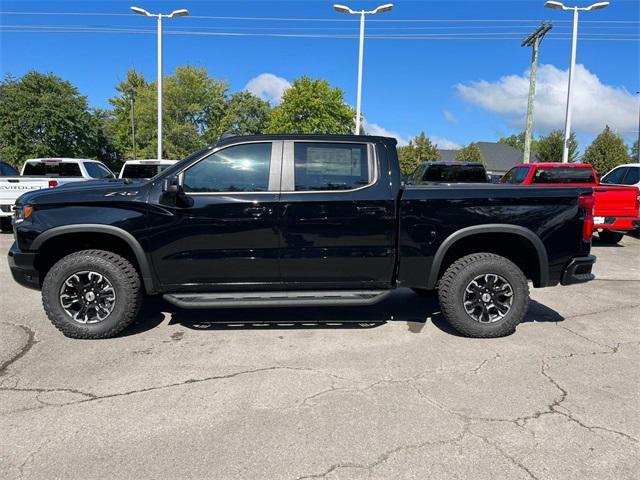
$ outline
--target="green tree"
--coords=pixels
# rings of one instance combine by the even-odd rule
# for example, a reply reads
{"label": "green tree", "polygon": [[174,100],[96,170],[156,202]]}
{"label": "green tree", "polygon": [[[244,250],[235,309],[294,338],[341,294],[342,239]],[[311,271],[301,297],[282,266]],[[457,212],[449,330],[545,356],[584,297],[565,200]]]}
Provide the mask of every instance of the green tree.
{"label": "green tree", "polygon": [[401,172],[405,176],[412,174],[420,163],[427,161],[434,161],[439,159],[440,155],[436,145],[428,138],[423,131],[417,136],[408,142],[409,144],[398,148],[398,154]]}
{"label": "green tree", "polygon": [[344,102],[344,92],[339,88],[332,88],[327,81],[304,76],[293,81],[290,87],[285,90],[280,104],[274,108],[266,129],[266,133],[333,134],[348,134],[354,132],[355,122],[355,112],[353,108]]}
{"label": "green tree", "polygon": [[481,151],[475,143],[471,143],[466,146],[460,149],[456,155],[456,160],[460,161],[471,162],[477,162],[484,163],[484,158]]}
{"label": "green tree", "polygon": [[[163,158],[180,159],[209,143],[218,139],[223,130],[222,122],[225,114],[227,102],[226,94],[228,87],[226,83],[208,75],[205,69],[189,66],[179,66],[173,74],[165,77],[163,87]],[[130,71],[126,80],[117,87],[119,94],[109,101],[114,106],[112,131],[118,146],[124,150],[129,158],[132,153],[131,140],[130,99],[134,94],[134,100],[137,158],[155,158],[157,153],[157,115],[156,82],[146,83],[142,77],[134,71]]]}
{"label": "green tree", "polygon": [[271,108],[270,103],[248,92],[247,91],[234,93],[227,102],[225,106],[225,111],[221,123],[220,134],[227,132],[237,135],[244,135],[259,134],[265,131],[271,115]]}
{"label": "green tree", "polygon": [[517,135],[513,134],[507,137],[503,137],[498,140],[498,143],[506,144],[511,146],[523,152],[524,152],[525,132],[522,132]]}
{"label": "green tree", "polygon": [[602,175],[618,165],[628,163],[630,159],[627,152],[627,148],[622,137],[612,131],[608,124],[603,131],[596,137],[586,150],[583,159],[584,163],[588,163],[592,165],[599,175]]}
{"label": "green tree", "polygon": [[31,71],[18,80],[8,76],[0,82],[0,158],[19,166],[25,159],[36,157],[76,157],[95,158],[111,162],[116,153],[107,138],[103,112],[95,112],[89,109],[87,99],[70,83],[52,74],[47,74]]}
{"label": "green tree", "polygon": [[[561,162],[562,158],[564,141],[564,132],[561,130],[553,130],[546,136],[541,137],[537,140],[536,145],[535,154],[538,162]],[[578,156],[577,152],[578,146],[577,140],[574,132],[571,132],[569,139],[569,161],[574,162]]]}

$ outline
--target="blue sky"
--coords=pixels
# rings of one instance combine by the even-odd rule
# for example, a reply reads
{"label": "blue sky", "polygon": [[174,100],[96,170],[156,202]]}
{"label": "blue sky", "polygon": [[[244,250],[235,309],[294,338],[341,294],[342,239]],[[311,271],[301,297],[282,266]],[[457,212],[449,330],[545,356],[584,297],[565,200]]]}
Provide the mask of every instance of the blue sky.
{"label": "blue sky", "polygon": [[[225,79],[233,91],[244,89],[251,80],[266,72],[280,78],[260,77],[268,90],[302,75],[324,78],[345,91],[347,101],[355,106],[357,46],[356,38],[298,38],[170,34],[172,30],[207,33],[276,33],[314,35],[357,35],[358,25],[354,18],[331,10],[332,1],[142,1],[59,1],[37,2],[2,0],[2,12],[35,12],[47,15],[2,14],[0,32],[0,70],[18,76],[32,69],[55,73],[76,85],[94,107],[106,107],[116,84],[132,66],[155,79],[155,20],[127,13],[132,3],[153,12],[187,7],[193,17],[171,19],[165,23],[165,74],[182,64],[203,66],[214,76]],[[444,147],[479,140],[492,140],[520,130],[526,102],[530,48],[520,47],[520,40],[542,20],[554,20],[555,26],[541,47],[539,84],[534,127],[540,134],[563,126],[566,77],[570,48],[570,13],[542,8],[544,1],[396,1],[394,11],[370,18],[367,23],[364,71],[363,110],[371,132],[392,132],[404,140],[424,130]],[[640,87],[640,1],[613,0],[607,9],[582,14],[578,47],[574,125],[583,145],[608,122],[630,142],[637,134],[638,91]],[[205,16],[316,19],[307,21],[197,18]],[[373,1],[340,0],[353,8],[372,8],[379,4]],[[86,29],[149,29],[151,33],[119,32],[97,33]],[[115,13],[123,16],[55,15],[51,13]],[[373,38],[377,35],[402,36],[406,38]],[[592,2],[573,0],[582,7]]]}

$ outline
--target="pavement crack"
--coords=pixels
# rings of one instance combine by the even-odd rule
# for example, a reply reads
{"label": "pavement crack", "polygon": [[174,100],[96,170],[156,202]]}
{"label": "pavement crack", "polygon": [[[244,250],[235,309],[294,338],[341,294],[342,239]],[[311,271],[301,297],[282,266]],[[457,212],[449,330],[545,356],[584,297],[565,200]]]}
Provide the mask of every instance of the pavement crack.
{"label": "pavement crack", "polygon": [[495,442],[491,441],[487,438],[483,436],[476,434],[472,434],[474,435],[495,449],[506,459],[511,463],[527,474],[530,478],[534,480],[538,480],[538,477],[527,467],[521,462],[501,448],[500,445]]}
{"label": "pavement crack", "polygon": [[20,324],[15,324],[4,322],[2,323],[20,328],[27,334],[27,341],[17,354],[0,365],[0,376],[4,376],[8,367],[14,363],[29,352],[29,350],[38,342],[35,339],[35,332],[27,326]]}

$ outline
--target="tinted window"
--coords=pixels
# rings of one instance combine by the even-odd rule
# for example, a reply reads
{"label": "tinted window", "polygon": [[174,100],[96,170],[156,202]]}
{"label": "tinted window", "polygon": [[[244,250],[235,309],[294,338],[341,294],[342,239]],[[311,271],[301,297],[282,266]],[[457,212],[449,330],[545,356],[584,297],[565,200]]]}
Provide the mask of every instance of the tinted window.
{"label": "tinted window", "polygon": [[184,175],[184,189],[188,192],[259,192],[268,190],[270,161],[271,155],[271,143],[252,143],[233,146],[220,151],[202,160],[186,171]]}
{"label": "tinted window", "polygon": [[629,167],[627,172],[624,178],[622,183],[626,185],[634,185],[640,182],[640,167]]}
{"label": "tinted window", "polygon": [[0,162],[0,176],[18,176],[19,174],[17,170],[15,168],[8,164],[4,162]]}
{"label": "tinted window", "polygon": [[606,175],[601,179],[601,183],[614,184],[621,184],[626,172],[627,167],[621,167],[613,170]]}
{"label": "tinted window", "polygon": [[502,177],[501,182],[502,183],[514,184],[518,184],[522,183],[525,179],[529,171],[529,167],[514,167]]}
{"label": "tinted window", "polygon": [[366,145],[362,144],[332,143],[294,143],[295,191],[336,190],[345,190],[358,188],[367,185],[370,181],[370,171]]}
{"label": "tinted window", "polygon": [[485,168],[479,165],[429,165],[422,179],[425,182],[444,182],[448,183],[473,182],[487,183],[487,178]]}
{"label": "tinted window", "polygon": [[85,162],[84,165],[87,172],[90,177],[98,179],[112,178],[114,177],[113,173],[109,171],[106,167],[98,163],[89,162]]}
{"label": "tinted window", "polygon": [[166,169],[172,165],[144,165],[130,164],[125,166],[122,175],[123,178],[131,178],[146,179],[151,178],[155,176]]}
{"label": "tinted window", "polygon": [[591,168],[559,167],[557,168],[540,168],[536,169],[532,182],[533,183],[559,183],[563,184],[580,183],[595,183],[595,179],[593,171]]}
{"label": "tinted window", "polygon": [[23,175],[43,175],[49,177],[81,177],[82,175],[79,165],[75,162],[69,163],[46,163],[37,161],[39,162],[27,162],[25,165]]}

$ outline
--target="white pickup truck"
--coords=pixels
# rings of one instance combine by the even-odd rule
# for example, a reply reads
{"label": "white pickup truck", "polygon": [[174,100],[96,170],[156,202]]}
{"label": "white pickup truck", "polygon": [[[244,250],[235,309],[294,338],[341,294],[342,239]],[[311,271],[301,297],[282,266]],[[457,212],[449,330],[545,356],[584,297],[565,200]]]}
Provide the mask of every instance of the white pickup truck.
{"label": "white pickup truck", "polygon": [[0,163],[0,225],[3,232],[11,229],[12,208],[17,198],[29,191],[55,187],[67,183],[99,179],[115,178],[114,174],[100,161],[87,159],[51,158],[28,159],[23,165],[20,175],[12,166],[4,162]]}

